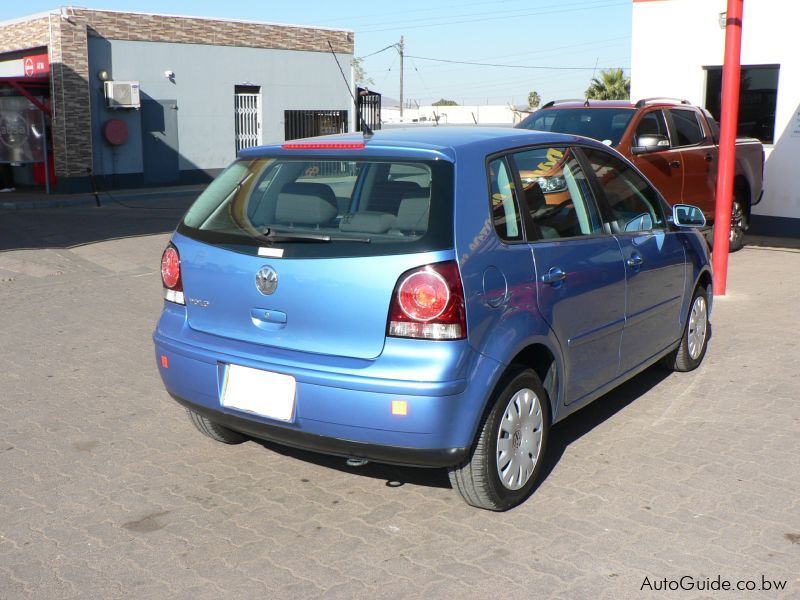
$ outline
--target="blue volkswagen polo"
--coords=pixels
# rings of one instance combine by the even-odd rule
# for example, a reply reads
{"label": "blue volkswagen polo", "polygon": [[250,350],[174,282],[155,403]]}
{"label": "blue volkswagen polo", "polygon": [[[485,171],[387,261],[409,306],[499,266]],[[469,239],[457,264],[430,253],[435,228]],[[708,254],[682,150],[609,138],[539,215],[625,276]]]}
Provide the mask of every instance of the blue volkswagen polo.
{"label": "blue volkswagen polo", "polygon": [[452,484],[471,506],[503,511],[525,500],[541,469],[550,426],[656,362],[680,372],[697,368],[706,352],[712,281],[707,248],[696,228],[705,224],[701,212],[688,204],[669,207],[645,178],[616,151],[584,138],[513,129],[427,128],[316,138],[247,150],[204,191],[179,225],[163,255],[161,267],[165,302],[154,336],[156,360],[167,391],[187,409],[191,421],[203,434],[227,444],[253,437],[351,459],[448,469]]}

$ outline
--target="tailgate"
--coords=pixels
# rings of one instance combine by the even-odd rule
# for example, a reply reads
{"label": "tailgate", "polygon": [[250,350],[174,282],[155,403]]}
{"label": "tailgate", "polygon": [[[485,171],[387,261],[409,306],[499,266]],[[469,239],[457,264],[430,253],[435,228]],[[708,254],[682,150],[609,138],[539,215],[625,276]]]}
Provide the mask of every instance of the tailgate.
{"label": "tailgate", "polygon": [[[180,254],[188,323],[192,329],[214,335],[279,348],[330,355],[369,359],[380,356],[384,345],[389,305],[397,279],[405,271],[420,265],[447,259],[438,257],[443,253],[363,257],[286,259],[255,256],[205,244],[177,235],[174,240]],[[271,270],[278,278],[273,294],[265,294],[258,290],[256,279],[262,269]]]}

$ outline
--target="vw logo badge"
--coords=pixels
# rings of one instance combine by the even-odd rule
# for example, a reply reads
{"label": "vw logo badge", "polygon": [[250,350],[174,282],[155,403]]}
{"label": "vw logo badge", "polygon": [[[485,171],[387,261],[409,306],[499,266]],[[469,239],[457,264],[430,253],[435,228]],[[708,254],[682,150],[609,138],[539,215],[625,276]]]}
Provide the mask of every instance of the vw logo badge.
{"label": "vw logo badge", "polygon": [[256,287],[262,294],[267,295],[273,294],[277,287],[278,281],[278,276],[276,271],[270,266],[264,266],[256,273]]}

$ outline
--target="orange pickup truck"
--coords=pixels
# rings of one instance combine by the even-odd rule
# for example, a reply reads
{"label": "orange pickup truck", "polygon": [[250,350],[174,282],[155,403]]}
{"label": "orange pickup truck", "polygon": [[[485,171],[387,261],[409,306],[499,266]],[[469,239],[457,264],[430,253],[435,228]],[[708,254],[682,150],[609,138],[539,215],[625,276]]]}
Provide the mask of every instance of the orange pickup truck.
{"label": "orange pickup truck", "polygon": [[[715,194],[718,160],[719,126],[708,111],[682,100],[654,98],[636,102],[583,100],[549,102],[518,124],[518,128],[557,132],[590,137],[612,146],[632,161],[650,180],[670,204],[685,203],[696,205],[702,209],[709,224],[714,222]],[[730,251],[739,249],[749,222],[751,207],[760,201],[762,193],[764,153],[761,141],[749,138],[736,138],[736,159],[730,240]]]}

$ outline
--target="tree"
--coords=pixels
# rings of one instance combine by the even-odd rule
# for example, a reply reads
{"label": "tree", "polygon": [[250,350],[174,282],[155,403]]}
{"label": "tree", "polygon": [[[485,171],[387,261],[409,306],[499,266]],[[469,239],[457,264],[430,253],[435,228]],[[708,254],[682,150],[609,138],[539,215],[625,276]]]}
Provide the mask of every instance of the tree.
{"label": "tree", "polygon": [[528,96],[528,104],[530,108],[536,108],[540,106],[541,100],[540,96],[537,91],[531,91]]}
{"label": "tree", "polygon": [[630,78],[625,78],[622,68],[602,70],[599,78],[592,78],[590,85],[586,92],[587,99],[608,100],[614,100],[629,99],[630,95]]}
{"label": "tree", "polygon": [[445,99],[443,98],[433,103],[432,106],[458,106],[458,103],[453,100]]}
{"label": "tree", "polygon": [[364,85],[374,85],[374,80],[371,78],[366,76],[365,72],[363,69],[363,58],[352,58],[352,65],[354,77],[354,83]]}

